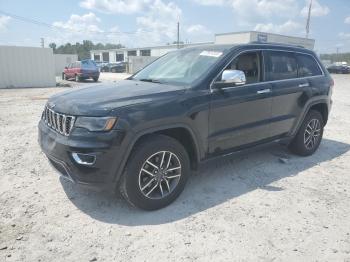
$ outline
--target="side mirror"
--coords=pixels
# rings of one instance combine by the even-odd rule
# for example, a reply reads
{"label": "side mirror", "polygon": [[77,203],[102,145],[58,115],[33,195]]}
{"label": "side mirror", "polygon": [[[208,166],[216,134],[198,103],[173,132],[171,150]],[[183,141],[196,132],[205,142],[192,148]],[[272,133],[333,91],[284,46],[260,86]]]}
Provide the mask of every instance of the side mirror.
{"label": "side mirror", "polygon": [[244,72],[239,70],[224,70],[222,74],[222,76],[221,81],[217,81],[220,83],[224,83],[238,85],[244,85],[246,82],[246,77]]}
{"label": "side mirror", "polygon": [[65,65],[64,69],[68,69],[67,65],[66,67]]}

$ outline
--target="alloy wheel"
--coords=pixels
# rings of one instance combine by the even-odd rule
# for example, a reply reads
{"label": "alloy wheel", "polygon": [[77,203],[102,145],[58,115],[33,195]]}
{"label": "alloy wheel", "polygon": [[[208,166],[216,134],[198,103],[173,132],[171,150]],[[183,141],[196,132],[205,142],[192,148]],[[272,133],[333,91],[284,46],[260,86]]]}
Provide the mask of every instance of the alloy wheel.
{"label": "alloy wheel", "polygon": [[317,119],[311,119],[307,125],[304,134],[304,144],[307,149],[310,150],[315,146],[320,138],[321,130],[321,125],[319,120]]}
{"label": "alloy wheel", "polygon": [[142,194],[146,197],[152,199],[161,199],[167,196],[172,193],[178,184],[180,180],[181,176],[181,163],[178,157],[175,153],[168,151],[159,151],[148,158],[143,164],[139,172],[139,188]]}

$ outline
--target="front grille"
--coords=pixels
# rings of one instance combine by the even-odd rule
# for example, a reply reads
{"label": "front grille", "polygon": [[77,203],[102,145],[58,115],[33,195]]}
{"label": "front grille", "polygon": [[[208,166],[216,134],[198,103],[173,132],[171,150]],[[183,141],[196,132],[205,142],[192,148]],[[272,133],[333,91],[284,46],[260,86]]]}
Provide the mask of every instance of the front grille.
{"label": "front grille", "polygon": [[48,126],[63,135],[68,136],[69,136],[74,124],[75,118],[74,116],[71,116],[54,112],[53,110],[47,107],[45,107],[45,109],[42,115],[42,118]]}

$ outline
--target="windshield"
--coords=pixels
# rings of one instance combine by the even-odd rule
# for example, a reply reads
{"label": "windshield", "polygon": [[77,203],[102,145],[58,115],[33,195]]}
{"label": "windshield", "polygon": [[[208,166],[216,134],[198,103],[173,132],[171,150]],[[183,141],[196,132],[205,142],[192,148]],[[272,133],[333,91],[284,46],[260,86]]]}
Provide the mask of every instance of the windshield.
{"label": "windshield", "polygon": [[162,83],[179,84],[190,84],[201,77],[206,72],[210,69],[212,65],[218,61],[223,55],[223,50],[214,50],[210,49],[206,50],[202,49],[190,48],[171,52],[160,58],[133,76],[132,79],[142,81],[146,81]]}

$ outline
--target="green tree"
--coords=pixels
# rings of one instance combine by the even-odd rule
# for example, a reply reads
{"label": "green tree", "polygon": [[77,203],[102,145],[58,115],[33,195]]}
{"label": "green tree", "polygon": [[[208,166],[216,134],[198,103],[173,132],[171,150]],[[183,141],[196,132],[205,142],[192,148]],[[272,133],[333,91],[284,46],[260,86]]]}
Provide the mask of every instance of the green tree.
{"label": "green tree", "polygon": [[49,45],[53,50],[55,54],[77,54],[79,60],[88,59],[90,58],[90,51],[93,50],[115,49],[116,49],[124,47],[123,45],[119,44],[106,43],[106,44],[99,43],[95,44],[92,41],[88,40],[83,40],[82,44],[78,42],[74,44],[68,43],[58,46],[54,43],[50,43],[50,45]]}

